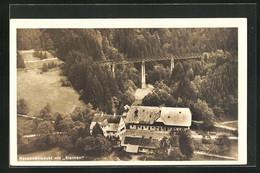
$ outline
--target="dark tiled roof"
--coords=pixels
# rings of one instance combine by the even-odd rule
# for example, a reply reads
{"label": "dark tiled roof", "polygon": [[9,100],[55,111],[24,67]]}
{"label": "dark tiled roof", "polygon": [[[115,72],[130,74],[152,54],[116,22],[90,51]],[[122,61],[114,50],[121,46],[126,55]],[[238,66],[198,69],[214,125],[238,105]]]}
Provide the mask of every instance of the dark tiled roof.
{"label": "dark tiled roof", "polygon": [[189,108],[169,107],[159,107],[139,106],[132,106],[128,112],[125,121],[126,124],[130,123],[139,124],[153,124],[156,122],[160,122],[166,125],[173,126],[190,126],[191,124],[191,120],[192,118],[191,113]]}
{"label": "dark tiled roof", "polygon": [[161,108],[157,107],[153,107],[139,106],[132,106],[129,111],[128,110],[127,116],[125,120],[125,123],[129,123],[146,124],[153,124],[155,120],[157,120],[160,116],[161,113],[160,112]]}
{"label": "dark tiled roof", "polygon": [[152,140],[148,138],[149,139],[145,138],[141,138],[131,137],[126,136],[124,140],[124,144],[136,145],[140,146],[151,147],[158,147],[158,140]]}

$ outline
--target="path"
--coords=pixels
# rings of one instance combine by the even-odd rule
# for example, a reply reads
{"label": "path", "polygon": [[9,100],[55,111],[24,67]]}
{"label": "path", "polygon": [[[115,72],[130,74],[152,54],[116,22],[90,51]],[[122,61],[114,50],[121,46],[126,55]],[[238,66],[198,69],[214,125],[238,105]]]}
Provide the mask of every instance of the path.
{"label": "path", "polygon": [[[234,127],[227,126],[226,124],[237,122],[239,122],[237,120],[235,121],[227,121],[218,123],[214,123],[214,125],[215,127],[224,129],[232,131],[237,131],[238,129]],[[197,121],[193,120],[192,122],[196,124],[201,124],[204,122],[202,121]]]}
{"label": "path", "polygon": [[226,129],[232,131],[236,131],[239,129],[236,128],[224,125],[223,124],[215,123],[214,126],[219,128]]}
{"label": "path", "polygon": [[[36,119],[42,121],[44,121],[44,119],[37,117],[25,115],[21,114],[17,114],[18,117],[22,117],[30,119]],[[55,121],[52,121],[50,122],[55,123]]]}
{"label": "path", "polygon": [[210,156],[211,157],[215,157],[223,159],[236,160],[237,160],[237,158],[225,156],[213,154],[208,153],[199,151],[194,151],[194,154],[203,155]]}
{"label": "path", "polygon": [[[23,138],[30,138],[39,136],[43,135],[47,135],[45,134],[32,134],[28,135],[24,135]],[[68,132],[56,132],[52,133],[52,135],[56,135],[65,134]]]}
{"label": "path", "polygon": [[235,120],[233,121],[227,121],[219,123],[219,124],[223,125],[231,123],[237,123],[238,121],[239,120]]}
{"label": "path", "polygon": [[[191,135],[192,138],[197,139],[202,139],[206,137],[204,135],[204,137],[201,135]],[[205,138],[208,139],[216,139],[219,137],[215,135],[210,135],[209,134],[210,138]],[[233,140],[238,140],[238,137],[228,137],[228,139]],[[208,136],[207,135],[207,137],[208,137]]]}
{"label": "path", "polygon": [[39,60],[32,60],[24,61],[24,63],[30,63],[41,62],[48,61],[59,60],[57,57],[55,58],[51,58]]}

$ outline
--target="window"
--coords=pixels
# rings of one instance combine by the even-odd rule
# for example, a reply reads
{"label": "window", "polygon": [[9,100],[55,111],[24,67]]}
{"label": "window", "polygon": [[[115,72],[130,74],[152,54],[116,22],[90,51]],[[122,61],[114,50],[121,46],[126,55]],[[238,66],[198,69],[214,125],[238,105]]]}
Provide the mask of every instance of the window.
{"label": "window", "polygon": [[135,116],[138,116],[138,110],[135,110],[134,114],[135,112]]}
{"label": "window", "polygon": [[181,110],[179,113],[181,114]]}
{"label": "window", "polygon": [[170,118],[170,116],[167,117]]}
{"label": "window", "polygon": [[143,125],[142,128],[143,130]]}

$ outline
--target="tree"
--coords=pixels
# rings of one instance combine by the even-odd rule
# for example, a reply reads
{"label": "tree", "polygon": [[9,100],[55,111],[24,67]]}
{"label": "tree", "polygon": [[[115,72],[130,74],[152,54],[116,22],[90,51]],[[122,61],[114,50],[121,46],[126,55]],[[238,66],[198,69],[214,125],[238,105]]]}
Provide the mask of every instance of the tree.
{"label": "tree", "polygon": [[194,118],[195,116],[197,120],[201,120],[203,121],[202,128],[204,130],[210,131],[211,130],[214,128],[214,113],[212,109],[208,107],[208,105],[205,101],[198,99],[196,103],[195,103],[193,107],[194,109]]}
{"label": "tree", "polygon": [[98,123],[96,123],[93,128],[92,132],[92,136],[97,137],[98,135],[102,135],[103,137],[103,134],[104,136],[103,131]]}
{"label": "tree", "polygon": [[75,127],[75,122],[71,120],[71,117],[67,115],[68,116],[64,116],[63,118],[59,123],[57,128],[62,132],[69,132],[71,129]]}
{"label": "tree", "polygon": [[42,121],[38,126],[35,132],[37,134],[39,134],[39,136],[36,136],[36,138],[34,142],[34,145],[38,148],[42,150],[51,147],[56,143],[55,138],[53,135],[54,130],[54,126],[51,122],[47,121]]}
{"label": "tree", "polygon": [[185,158],[185,154],[184,156],[180,149],[180,143],[179,135],[175,135],[168,138],[163,138],[160,143],[159,146],[159,148],[155,150],[155,155],[156,159],[161,160],[184,160]]}
{"label": "tree", "polygon": [[25,68],[24,60],[23,59],[18,51],[17,52],[17,68]]}
{"label": "tree", "polygon": [[55,131],[56,131],[60,132],[61,131],[60,126],[59,126],[61,122],[63,119],[62,115],[59,113],[57,113],[54,125]]}
{"label": "tree", "polygon": [[18,100],[17,103],[17,113],[20,114],[26,115],[27,114],[29,110],[26,102],[25,99],[22,98]]}
{"label": "tree", "polygon": [[169,160],[173,160],[178,161],[185,160],[185,157],[181,151],[180,148],[176,147],[175,148],[171,150],[169,156],[168,155]]}
{"label": "tree", "polygon": [[184,155],[186,160],[189,160],[192,156],[194,150],[191,136],[190,132],[181,131],[180,133],[179,144],[181,153]]}
{"label": "tree", "polygon": [[54,131],[54,125],[49,121],[44,121],[40,123],[39,123],[35,132],[37,134],[52,134]]}
{"label": "tree", "polygon": [[43,57],[43,59],[47,59],[47,55],[45,50]]}
{"label": "tree", "polygon": [[48,65],[45,63],[44,63],[42,68],[42,72],[47,72],[48,70]]}
{"label": "tree", "polygon": [[183,79],[185,75],[186,74],[182,65],[179,61],[175,66],[172,72],[171,78],[172,84],[176,83],[178,81],[184,80]]}
{"label": "tree", "polygon": [[[80,141],[80,144],[81,146],[84,145],[84,153],[87,155],[96,157],[100,157],[106,154],[111,151],[111,145],[109,141],[109,140],[104,137],[100,135],[99,134],[96,138],[92,136],[90,136],[86,137],[84,141]],[[78,142],[79,144],[79,141]]]}
{"label": "tree", "polygon": [[168,158],[168,151],[169,147],[168,149],[169,145],[167,144],[167,140],[165,137],[160,141],[159,148],[158,147],[155,151],[155,157],[159,160],[167,160]]}
{"label": "tree", "polygon": [[222,136],[218,136],[215,142],[215,143],[218,147],[218,154],[222,154],[222,155],[226,153],[230,150],[231,144],[230,140],[229,140],[228,136],[224,135],[220,135]]}
{"label": "tree", "polygon": [[40,111],[40,113],[39,117],[46,120],[53,120],[53,118],[51,114],[52,110],[51,112],[51,107],[49,103],[47,103],[44,108]]}
{"label": "tree", "polygon": [[122,101],[124,105],[131,105],[135,100],[134,93],[129,89],[126,91],[125,92],[123,96]]}
{"label": "tree", "polygon": [[69,151],[73,151],[73,148],[74,146],[71,139],[71,136],[66,135],[63,135],[59,136],[58,140],[58,144],[61,149],[71,152]]}
{"label": "tree", "polygon": [[78,138],[83,137],[85,137],[85,135],[83,131],[84,131],[85,125],[83,123],[77,122],[79,123],[75,123],[73,128],[68,131],[67,133],[70,137],[71,136],[72,143],[75,144]]}

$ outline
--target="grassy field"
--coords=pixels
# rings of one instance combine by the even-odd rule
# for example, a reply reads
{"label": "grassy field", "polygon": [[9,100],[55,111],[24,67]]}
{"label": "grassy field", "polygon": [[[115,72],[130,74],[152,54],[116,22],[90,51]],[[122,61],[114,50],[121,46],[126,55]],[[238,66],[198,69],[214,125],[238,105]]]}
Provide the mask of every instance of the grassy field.
{"label": "grassy field", "polygon": [[63,114],[67,114],[71,112],[75,106],[86,106],[82,102],[77,99],[79,99],[79,95],[73,88],[69,87],[62,87],[60,81],[63,77],[59,75],[60,73],[60,68],[55,68],[41,74],[40,70],[34,69],[36,70],[28,70],[27,72],[22,70],[17,71],[17,99],[24,98],[29,108],[29,115],[35,115],[39,114],[40,110],[48,103],[49,103],[53,112],[59,112]]}

